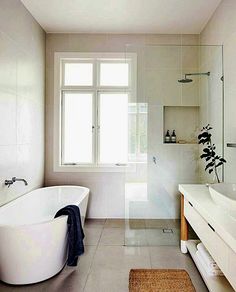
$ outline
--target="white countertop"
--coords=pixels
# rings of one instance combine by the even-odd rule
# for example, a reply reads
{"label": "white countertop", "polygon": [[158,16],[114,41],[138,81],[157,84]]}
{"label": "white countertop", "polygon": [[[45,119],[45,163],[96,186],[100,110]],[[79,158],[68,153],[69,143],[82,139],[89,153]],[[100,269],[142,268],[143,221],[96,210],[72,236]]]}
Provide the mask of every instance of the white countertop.
{"label": "white countertop", "polygon": [[204,219],[214,228],[216,233],[230,246],[232,250],[236,253],[236,219],[228,215],[226,211],[218,206],[214,202],[211,198],[208,187],[206,185],[196,184],[180,184],[179,187],[179,191],[183,194],[185,198],[193,204],[193,206]]}

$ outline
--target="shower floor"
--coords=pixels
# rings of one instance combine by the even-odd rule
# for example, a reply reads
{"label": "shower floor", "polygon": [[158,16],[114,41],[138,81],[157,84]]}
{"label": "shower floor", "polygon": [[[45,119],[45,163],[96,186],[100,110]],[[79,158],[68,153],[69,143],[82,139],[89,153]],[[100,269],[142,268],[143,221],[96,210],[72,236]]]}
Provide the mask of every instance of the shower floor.
{"label": "shower floor", "polygon": [[130,246],[159,246],[163,245],[168,246],[178,246],[180,241],[180,220],[162,219],[130,219],[125,221],[125,245]]}

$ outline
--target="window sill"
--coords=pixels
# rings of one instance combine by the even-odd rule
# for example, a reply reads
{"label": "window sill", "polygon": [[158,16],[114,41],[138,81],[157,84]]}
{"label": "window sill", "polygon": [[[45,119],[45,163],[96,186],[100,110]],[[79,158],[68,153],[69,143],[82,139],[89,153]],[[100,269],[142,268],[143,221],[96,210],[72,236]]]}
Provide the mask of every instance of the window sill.
{"label": "window sill", "polygon": [[54,166],[54,172],[112,172],[116,173],[135,172],[136,170],[136,166],[133,162],[132,164],[128,164],[127,166],[93,166],[69,165],[58,165]]}

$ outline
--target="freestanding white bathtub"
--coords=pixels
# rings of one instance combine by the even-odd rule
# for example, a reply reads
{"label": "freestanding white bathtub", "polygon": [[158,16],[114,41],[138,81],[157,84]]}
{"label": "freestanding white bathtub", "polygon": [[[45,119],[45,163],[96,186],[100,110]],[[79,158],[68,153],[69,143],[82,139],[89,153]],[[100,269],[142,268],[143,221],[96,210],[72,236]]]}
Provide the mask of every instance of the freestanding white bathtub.
{"label": "freestanding white bathtub", "polygon": [[82,220],[82,224],[84,224],[89,194],[89,189],[77,186],[56,186],[37,189],[5,205],[0,208],[0,280],[10,284],[29,284],[39,282],[47,279],[53,276],[63,269],[67,259],[67,216],[62,216],[54,219],[54,216],[58,210],[67,205],[72,204],[79,206]]}

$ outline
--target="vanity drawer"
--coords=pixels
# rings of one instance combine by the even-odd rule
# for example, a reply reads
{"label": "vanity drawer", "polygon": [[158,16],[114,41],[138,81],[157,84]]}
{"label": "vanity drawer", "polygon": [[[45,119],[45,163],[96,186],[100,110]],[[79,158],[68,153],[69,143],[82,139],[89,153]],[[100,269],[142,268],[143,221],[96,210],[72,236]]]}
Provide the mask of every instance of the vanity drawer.
{"label": "vanity drawer", "polygon": [[226,244],[215,231],[213,226],[207,223],[199,213],[195,210],[194,206],[190,202],[185,199],[184,204],[184,215],[200,239],[223,272],[223,273],[228,274],[228,258],[229,248]]}

